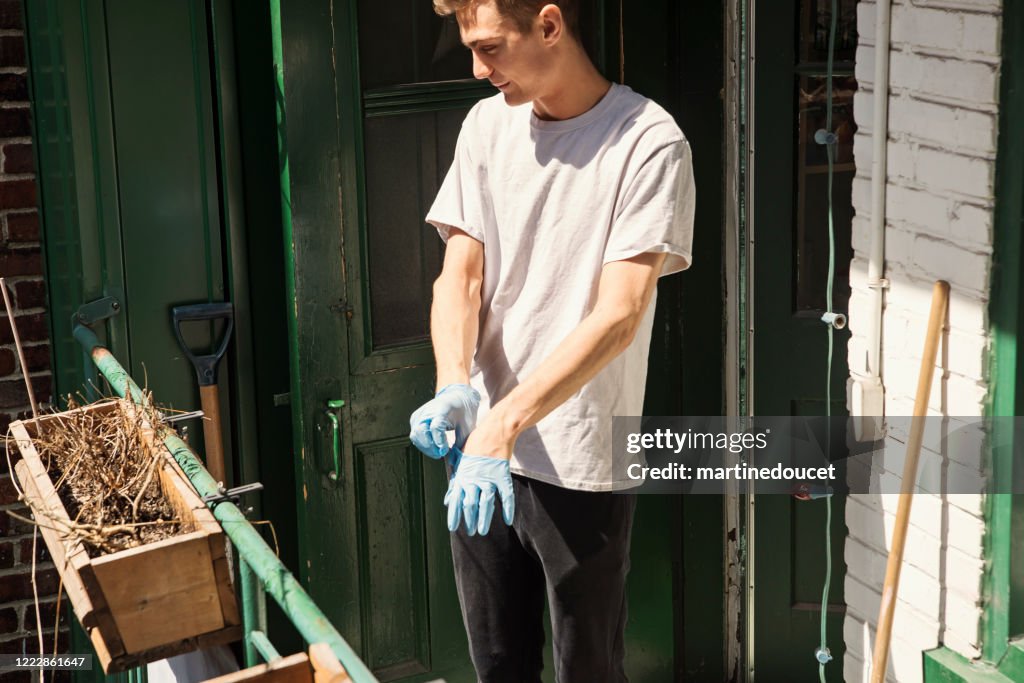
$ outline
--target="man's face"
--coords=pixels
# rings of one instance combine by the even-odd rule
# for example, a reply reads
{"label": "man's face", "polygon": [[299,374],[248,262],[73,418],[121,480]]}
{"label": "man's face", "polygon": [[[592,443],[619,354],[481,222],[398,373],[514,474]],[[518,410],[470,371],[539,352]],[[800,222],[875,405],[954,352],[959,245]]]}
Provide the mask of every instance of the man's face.
{"label": "man's face", "polygon": [[462,41],[473,52],[473,69],[474,77],[488,80],[503,92],[507,104],[513,106],[532,101],[542,96],[549,57],[541,36],[543,30],[535,24],[529,33],[520,33],[512,22],[503,18],[499,13],[492,0],[477,5],[471,12],[476,14],[459,21]]}

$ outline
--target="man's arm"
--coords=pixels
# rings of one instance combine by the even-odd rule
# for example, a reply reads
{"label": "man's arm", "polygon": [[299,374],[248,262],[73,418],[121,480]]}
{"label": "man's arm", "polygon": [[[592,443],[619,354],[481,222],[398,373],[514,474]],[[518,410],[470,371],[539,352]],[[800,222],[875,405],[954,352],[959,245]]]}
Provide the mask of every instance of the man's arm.
{"label": "man's arm", "polygon": [[629,259],[607,263],[602,269],[596,306],[537,368],[503,399],[496,404],[470,435],[464,450],[468,454],[510,458],[514,442],[523,431],[537,424],[541,419],[563,403],[630,345],[649,305],[666,257],[665,253],[644,253]]}
{"label": "man's arm", "polygon": [[431,312],[431,331],[437,369],[437,390],[451,384],[468,384],[469,372],[479,333],[479,318],[483,277],[484,248],[482,243],[460,230],[452,228],[448,239],[442,272],[434,284]]}

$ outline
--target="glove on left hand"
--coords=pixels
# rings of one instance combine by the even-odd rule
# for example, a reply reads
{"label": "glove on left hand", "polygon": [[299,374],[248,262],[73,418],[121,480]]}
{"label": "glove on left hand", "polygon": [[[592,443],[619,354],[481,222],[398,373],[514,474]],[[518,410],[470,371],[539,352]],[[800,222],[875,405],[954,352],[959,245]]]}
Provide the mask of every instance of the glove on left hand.
{"label": "glove on left hand", "polygon": [[453,428],[456,433],[455,447],[461,448],[476,424],[476,417],[480,402],[480,394],[470,386],[463,384],[452,384],[446,386],[437,393],[434,399],[430,400],[414,412],[410,418],[410,440],[422,452],[430,457],[439,459],[447,454],[449,450],[446,432]]}
{"label": "glove on left hand", "polygon": [[512,526],[515,510],[514,488],[510,470],[510,461],[502,458],[468,455],[453,449],[457,465],[443,502],[448,508],[448,527],[451,532],[457,530],[460,517],[464,518],[467,531],[470,536],[477,534],[486,535],[489,530],[494,511],[496,493],[501,498],[503,517],[506,525]]}

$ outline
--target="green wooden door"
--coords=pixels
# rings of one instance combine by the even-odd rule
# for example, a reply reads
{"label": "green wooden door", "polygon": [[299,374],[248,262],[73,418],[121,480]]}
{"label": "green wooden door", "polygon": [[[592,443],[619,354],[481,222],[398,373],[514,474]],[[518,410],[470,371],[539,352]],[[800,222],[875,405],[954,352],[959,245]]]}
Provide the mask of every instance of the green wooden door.
{"label": "green wooden door", "polygon": [[[285,240],[295,274],[288,305],[294,315],[292,404],[300,494],[301,565],[314,598],[382,680],[474,680],[455,592],[442,499],[445,484],[442,466],[419,455],[408,444],[408,415],[433,393],[434,370],[427,326],[431,284],[440,268],[443,244],[422,220],[451,161],[461,121],[474,102],[495,91],[472,80],[470,54],[460,46],[456,24],[434,17],[429,2],[382,3],[371,0],[338,0],[328,3],[282,3],[286,125],[293,231]],[[720,175],[721,68],[703,69],[697,51],[683,52],[685,31],[705,37],[709,52],[720,46],[721,8],[703,14],[670,2],[627,11],[623,41],[631,65],[626,81],[670,108],[701,143],[695,157],[706,178],[701,213],[700,267],[687,274],[691,288],[678,276],[661,284],[647,409],[655,413],[717,413],[721,408],[720,377],[701,377],[720,364],[721,340],[682,336],[683,317],[696,329],[719,330],[722,301],[699,296],[695,278],[710,287],[718,287],[721,239],[717,179]],[[704,550],[721,547],[720,501],[693,501],[688,531],[683,531],[679,499],[645,497],[638,506],[630,583],[630,620],[627,632],[627,668],[633,681],[656,683],[683,677],[683,620],[695,626],[688,668],[704,680],[721,680],[721,552],[709,563]],[[587,4],[583,18],[585,42],[611,78],[619,77],[619,2]],[[340,449],[336,468],[328,401],[339,401]],[[683,564],[691,571],[693,599],[682,605]],[[693,538],[693,553],[681,558],[682,535]]]}
{"label": "green wooden door", "polygon": [[[825,77],[831,2],[824,0],[790,0],[755,4],[754,140],[753,199],[754,278],[752,284],[754,315],[754,360],[753,408],[756,415],[826,415],[827,328],[820,318],[825,309],[828,265],[827,164],[825,149],[813,141],[815,131],[825,126]],[[814,681],[818,675],[814,653],[818,646],[822,590],[825,579],[826,502],[822,500],[802,502],[787,496],[755,496],[751,547],[753,598],[752,668],[755,681]],[[836,244],[833,310],[845,313],[849,296],[851,189],[854,174],[852,100],[856,84],[852,76],[856,33],[856,0],[840,1],[835,72],[833,129],[839,137],[834,174],[834,205]],[[829,681],[842,681],[844,499],[837,496],[832,501],[831,541],[832,571],[827,623],[828,641],[834,660],[827,668]],[[835,331],[831,367],[831,414],[845,415],[846,330]]]}
{"label": "green wooden door", "polygon": [[[287,244],[295,277],[289,306],[294,308],[292,404],[301,491],[300,560],[312,596],[382,681],[445,679],[452,682],[473,680],[456,594],[442,500],[446,484],[443,466],[418,454],[408,441],[408,416],[433,394],[434,370],[427,323],[432,284],[440,270],[444,244],[427,230],[423,217],[449,165],[462,118],[477,98],[490,92],[472,80],[469,53],[462,48],[455,23],[435,17],[429,2],[407,2],[396,8],[390,3],[338,0],[331,3],[282,3],[288,151],[292,182],[293,235]],[[332,413],[339,419],[339,450],[335,452]],[[329,408],[329,401],[345,401],[342,407]]]}
{"label": "green wooden door", "polygon": [[469,52],[462,48],[456,23],[436,17],[430,4],[411,0],[399,7],[369,0],[334,2],[336,16],[350,19],[335,29],[344,42],[338,47],[336,80],[342,139],[353,145],[342,158],[343,261],[346,295],[348,392],[345,472],[351,479],[342,487],[357,521],[356,559],[361,577],[359,598],[363,609],[363,657],[382,680],[405,679],[420,673],[453,681],[473,679],[456,596],[442,499],[447,483],[442,464],[423,457],[408,441],[408,415],[433,395],[435,375],[428,323],[432,286],[443,260],[443,244],[422,220],[450,164],[462,119],[476,100],[494,91],[472,80]]}
{"label": "green wooden door", "polygon": [[[721,93],[724,83],[722,55],[724,4],[647,0],[621,4],[621,22],[618,1],[607,11],[607,40],[615,45],[621,28],[623,61],[616,49],[609,57],[612,68],[605,72],[617,81],[621,64],[625,84],[662,105],[676,120],[690,142],[697,190],[692,267],[683,273],[660,279],[644,406],[646,415],[719,415],[723,409],[723,299],[721,295],[723,234],[722,157],[724,126]],[[727,679],[723,644],[727,637],[724,615],[724,505],[720,496],[644,496],[639,498],[633,532],[629,594],[630,620],[627,629],[627,673],[632,681],[657,683],[675,681],[718,683]]]}
{"label": "green wooden door", "polygon": [[[245,449],[255,458],[255,440],[245,428],[252,413],[252,397],[245,384],[253,375],[246,349],[251,322],[245,276],[233,279],[243,267],[232,248],[240,246],[242,215],[232,204],[239,196],[238,159],[230,145],[238,129],[223,101],[231,102],[230,69],[218,60],[217,48],[231,54],[229,0],[210,0],[86,3],[64,0],[25,3],[36,143],[38,159],[56,392],[62,395],[103,391],[95,369],[71,334],[72,315],[84,303],[111,296],[118,301],[117,315],[93,326],[100,338],[139,382],[144,382],[161,405],[189,411],[200,406],[194,370],[181,351],[171,326],[170,311],[177,304],[233,299],[237,329],[229,354],[222,362],[219,377],[226,455]],[[213,329],[197,323],[184,332],[196,349],[211,346]],[[72,651],[88,651],[88,640],[77,631]],[[201,428],[192,423],[192,444],[202,450]]]}
{"label": "green wooden door", "polygon": [[[184,409],[199,405],[194,376],[170,328],[170,307],[178,303],[224,299],[227,290],[218,155],[214,88],[211,77],[208,11],[206,2],[177,3],[141,2],[108,5],[53,2],[27,4],[42,191],[58,387],[61,392],[79,391],[94,371],[69,333],[71,313],[84,303],[107,295],[118,299],[121,312],[98,331],[134,376],[147,381],[159,401]],[[154,26],[145,42],[138,35]]]}

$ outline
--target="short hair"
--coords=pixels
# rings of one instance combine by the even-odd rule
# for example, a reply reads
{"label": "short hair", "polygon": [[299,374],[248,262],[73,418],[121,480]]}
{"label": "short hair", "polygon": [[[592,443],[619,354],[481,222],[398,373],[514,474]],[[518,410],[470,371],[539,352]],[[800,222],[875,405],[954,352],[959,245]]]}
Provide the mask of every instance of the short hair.
{"label": "short hair", "polygon": [[[532,23],[543,7],[549,4],[559,7],[569,33],[579,39],[579,0],[492,0],[501,17],[512,21],[520,33],[529,32]],[[453,15],[460,16],[487,2],[487,0],[433,0],[434,11],[441,16]]]}

